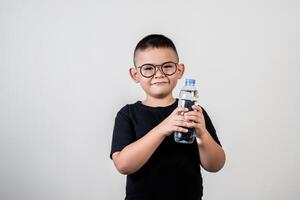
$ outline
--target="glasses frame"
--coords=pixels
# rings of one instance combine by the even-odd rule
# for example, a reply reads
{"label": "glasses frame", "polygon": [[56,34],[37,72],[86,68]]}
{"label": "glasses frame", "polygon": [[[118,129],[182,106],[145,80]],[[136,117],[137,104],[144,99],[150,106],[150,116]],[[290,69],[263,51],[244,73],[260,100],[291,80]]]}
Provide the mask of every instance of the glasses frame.
{"label": "glasses frame", "polygon": [[[168,61],[166,62],[165,62],[159,65],[156,65],[147,63],[137,67],[135,68],[140,68],[140,73],[143,77],[147,78],[151,78],[152,77],[156,74],[158,69],[162,72],[161,73],[165,75],[166,76],[171,76],[177,72],[178,67],[178,63],[176,63],[172,61]],[[170,63],[175,64],[176,69],[175,69],[174,73],[170,74],[165,74],[163,70],[162,71],[162,66],[166,64],[167,64]],[[155,69],[154,73],[152,74],[154,75],[149,76],[145,76],[142,72],[142,67],[146,65],[150,65],[154,67]]]}

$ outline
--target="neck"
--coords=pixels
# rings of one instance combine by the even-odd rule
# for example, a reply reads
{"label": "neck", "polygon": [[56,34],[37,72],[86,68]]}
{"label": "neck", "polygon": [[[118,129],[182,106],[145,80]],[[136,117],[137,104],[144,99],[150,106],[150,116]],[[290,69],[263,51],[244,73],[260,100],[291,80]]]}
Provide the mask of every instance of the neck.
{"label": "neck", "polygon": [[168,106],[174,103],[176,100],[172,95],[172,94],[169,95],[163,98],[157,98],[149,96],[146,97],[146,98],[142,103],[145,105],[153,107],[163,107]]}

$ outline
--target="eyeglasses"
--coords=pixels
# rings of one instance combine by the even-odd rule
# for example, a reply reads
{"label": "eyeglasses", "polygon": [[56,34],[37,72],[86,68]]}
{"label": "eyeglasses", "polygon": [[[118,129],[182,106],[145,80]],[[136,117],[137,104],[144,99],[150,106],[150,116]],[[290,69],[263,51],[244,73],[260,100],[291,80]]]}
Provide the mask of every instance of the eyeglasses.
{"label": "eyeglasses", "polygon": [[157,71],[156,68],[160,68],[160,70],[164,75],[169,76],[174,75],[177,70],[177,64],[179,63],[175,63],[173,62],[169,61],[160,65],[146,64],[143,65],[136,68],[140,68],[140,71],[141,75],[145,77],[145,78],[149,78],[155,75]]}

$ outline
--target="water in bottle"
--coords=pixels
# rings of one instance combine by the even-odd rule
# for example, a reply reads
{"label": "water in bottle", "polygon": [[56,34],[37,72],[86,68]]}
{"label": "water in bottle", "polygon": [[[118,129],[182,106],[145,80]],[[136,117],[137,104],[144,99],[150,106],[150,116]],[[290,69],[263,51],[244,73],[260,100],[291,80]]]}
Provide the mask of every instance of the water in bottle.
{"label": "water in bottle", "polygon": [[[186,79],[185,81],[185,85],[180,91],[179,96],[178,107],[185,107],[189,109],[189,111],[193,110],[192,107],[192,105],[196,104],[194,103],[197,102],[198,94],[197,88],[195,86],[195,80],[193,79]],[[174,132],[174,138],[177,143],[190,144],[195,140],[195,130],[193,127],[192,129],[188,129],[188,132]],[[182,115],[184,114],[183,112]]]}

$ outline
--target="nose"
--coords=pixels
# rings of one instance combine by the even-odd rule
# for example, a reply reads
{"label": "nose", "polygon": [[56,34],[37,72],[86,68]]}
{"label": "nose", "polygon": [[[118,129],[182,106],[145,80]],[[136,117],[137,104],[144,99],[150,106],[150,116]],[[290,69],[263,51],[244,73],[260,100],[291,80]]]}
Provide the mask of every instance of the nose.
{"label": "nose", "polygon": [[154,73],[154,78],[158,78],[165,77],[165,75],[162,71],[161,67],[160,66],[156,66],[155,75]]}

